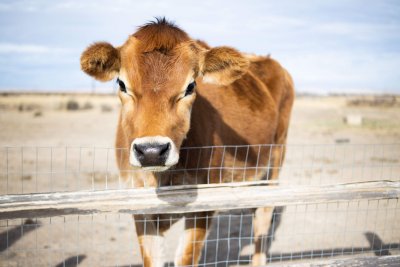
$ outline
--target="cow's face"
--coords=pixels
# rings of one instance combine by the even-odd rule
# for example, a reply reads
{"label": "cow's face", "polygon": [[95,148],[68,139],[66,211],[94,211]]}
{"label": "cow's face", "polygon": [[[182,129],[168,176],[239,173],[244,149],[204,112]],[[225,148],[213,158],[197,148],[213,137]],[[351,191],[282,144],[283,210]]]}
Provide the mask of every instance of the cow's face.
{"label": "cow's face", "polygon": [[190,124],[191,110],[196,97],[196,80],[202,78],[204,82],[208,82],[225,85],[231,83],[242,75],[248,69],[248,60],[234,49],[225,47],[207,49],[190,40],[178,44],[168,51],[143,51],[143,43],[132,35],[123,46],[116,48],[107,43],[97,43],[91,46],[82,54],[81,61],[82,70],[99,80],[103,81],[115,79],[120,87],[119,94],[122,105],[120,117],[120,125],[126,138],[130,143],[130,164],[134,167],[155,171],[163,171],[178,163],[180,147],[188,132]]}

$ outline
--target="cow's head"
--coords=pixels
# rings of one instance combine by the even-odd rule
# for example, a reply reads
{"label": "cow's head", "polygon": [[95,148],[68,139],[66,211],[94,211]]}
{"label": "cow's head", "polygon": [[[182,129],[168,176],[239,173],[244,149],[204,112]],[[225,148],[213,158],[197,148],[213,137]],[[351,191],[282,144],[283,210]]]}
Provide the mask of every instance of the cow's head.
{"label": "cow's head", "polygon": [[162,19],[143,26],[120,47],[114,47],[110,44],[102,42],[91,45],[84,51],[81,57],[81,67],[83,71],[98,80],[103,81],[116,80],[120,88],[119,95],[122,105],[120,117],[120,123],[126,138],[130,143],[130,164],[135,167],[156,171],[163,171],[176,164],[179,158],[179,149],[189,130],[192,105],[196,97],[196,81],[200,79],[205,82],[223,85],[228,85],[240,77],[248,70],[249,61],[237,51],[228,47],[218,47],[210,49],[205,45],[189,38],[187,34],[172,24]]}

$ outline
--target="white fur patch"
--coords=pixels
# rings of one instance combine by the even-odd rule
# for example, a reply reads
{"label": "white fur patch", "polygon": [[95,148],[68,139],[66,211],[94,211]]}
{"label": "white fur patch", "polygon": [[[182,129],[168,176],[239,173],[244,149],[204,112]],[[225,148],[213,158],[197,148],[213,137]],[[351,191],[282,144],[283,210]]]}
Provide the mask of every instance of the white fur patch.
{"label": "white fur patch", "polygon": [[164,258],[163,253],[164,255],[163,249],[164,237],[162,236],[146,235],[148,236],[143,236],[141,237],[141,241],[145,254],[149,256],[151,259],[152,263],[151,267],[163,267],[164,265]]}
{"label": "white fur patch", "polygon": [[214,84],[218,84],[218,80],[216,76],[215,78],[215,76],[210,74],[207,74],[203,76],[203,83]]}
{"label": "white fur patch", "polygon": [[175,266],[179,266],[179,263],[183,255],[185,247],[190,240],[192,235],[191,231],[185,231],[183,235],[180,237],[179,242],[175,255],[174,262]]}
{"label": "white fur patch", "polygon": [[[147,137],[137,138],[132,141],[130,148],[130,155],[129,159],[130,163],[133,167],[142,168],[143,170],[152,171],[162,171],[166,170],[172,166],[177,164],[179,159],[179,152],[173,141],[168,137],[160,136],[150,136],[152,137]],[[170,143],[171,148],[170,149],[168,156],[167,160],[166,158],[165,166],[160,166],[142,167],[141,164],[133,152],[133,148],[134,144],[143,144],[146,143],[154,143],[163,144]]]}
{"label": "white fur patch", "polygon": [[131,88],[132,88],[127,77],[126,71],[125,70],[121,68],[119,73],[118,76],[119,80],[120,80],[124,83],[127,90]]}
{"label": "white fur patch", "polygon": [[192,71],[190,72],[189,72],[185,80],[184,87],[183,85],[182,92],[184,92],[185,91],[187,87],[190,83],[194,82],[194,80],[193,75],[194,75]]}
{"label": "white fur patch", "polygon": [[267,261],[267,258],[265,253],[257,253],[253,255],[252,261],[252,265],[255,266],[265,266]]}
{"label": "white fur patch", "polygon": [[[185,230],[183,235],[180,237],[178,246],[175,255],[174,262],[175,266],[180,266],[179,264],[183,256],[184,256],[183,253],[185,253],[185,248],[192,246],[198,246],[200,242],[205,242],[203,241],[207,240],[207,236],[209,233],[209,231],[206,231],[205,236],[200,240],[194,240],[193,238],[197,236],[195,231],[197,230],[193,229],[188,229],[186,230]],[[201,250],[197,252],[201,253]]]}

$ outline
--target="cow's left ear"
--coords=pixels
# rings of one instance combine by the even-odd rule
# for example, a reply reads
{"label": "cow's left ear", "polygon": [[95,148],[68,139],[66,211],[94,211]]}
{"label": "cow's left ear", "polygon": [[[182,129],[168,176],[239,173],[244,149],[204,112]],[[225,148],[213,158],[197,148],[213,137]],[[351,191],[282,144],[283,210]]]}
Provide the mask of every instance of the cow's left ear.
{"label": "cow's left ear", "polygon": [[80,61],[82,70],[89,75],[100,81],[109,81],[117,76],[120,68],[120,57],[118,49],[113,47],[111,44],[104,42],[99,42],[91,45],[82,53]]}
{"label": "cow's left ear", "polygon": [[244,56],[238,51],[232,48],[228,47],[215,47],[205,52],[204,57],[204,61],[201,68],[201,71],[203,75],[203,82],[221,85],[226,85],[230,84],[241,77],[245,73],[247,72],[250,64],[249,59]]}

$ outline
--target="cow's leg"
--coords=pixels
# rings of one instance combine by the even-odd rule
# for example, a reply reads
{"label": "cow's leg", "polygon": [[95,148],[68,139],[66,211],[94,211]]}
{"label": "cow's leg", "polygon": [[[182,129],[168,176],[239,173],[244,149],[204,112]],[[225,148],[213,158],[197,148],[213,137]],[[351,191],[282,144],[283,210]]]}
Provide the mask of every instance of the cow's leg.
{"label": "cow's leg", "polygon": [[[262,207],[256,209],[255,216],[253,222],[254,226],[255,252],[253,256],[252,263],[253,266],[261,266],[266,264],[267,254],[272,238],[268,233],[272,223],[274,223],[273,217],[274,207]],[[285,157],[287,133],[291,108],[293,99],[287,99],[288,102],[283,107],[280,112],[281,116],[280,115],[277,131],[275,138],[275,145],[272,146],[271,154],[270,171],[267,175],[267,180],[277,180],[279,177],[279,173]],[[271,235],[273,235],[274,228],[271,230]]]}
{"label": "cow's leg", "polygon": [[169,228],[170,224],[166,224],[165,221],[160,220],[158,215],[149,216],[141,215],[133,215],[134,219],[142,257],[144,267],[164,267],[163,250],[163,244],[164,238],[163,233]]}
{"label": "cow's leg", "polygon": [[[254,218],[253,222],[254,228],[254,234],[255,252],[253,256],[252,262],[253,266],[261,266],[266,264],[267,254],[270,244],[272,240],[272,236],[268,236],[268,233],[272,223],[273,223],[273,218],[274,207],[261,207],[256,209]],[[272,153],[273,160],[272,171],[267,179],[273,180],[277,180],[279,175],[280,168],[282,164],[285,153],[285,145],[279,146],[274,146]],[[272,230],[270,234],[273,234]]]}
{"label": "cow's leg", "polygon": [[255,214],[253,221],[254,235],[255,252],[252,259],[252,266],[262,266],[266,264],[267,255],[266,257],[269,240],[268,236],[267,236],[269,229],[271,225],[271,220],[273,212],[274,207],[261,207],[256,209]]}
{"label": "cow's leg", "polygon": [[198,266],[198,262],[200,258],[204,242],[207,236],[207,232],[210,226],[212,217],[212,212],[203,212],[201,213],[195,213],[186,215],[185,220],[185,231],[183,235],[180,240],[177,252],[175,258],[175,266]]}

